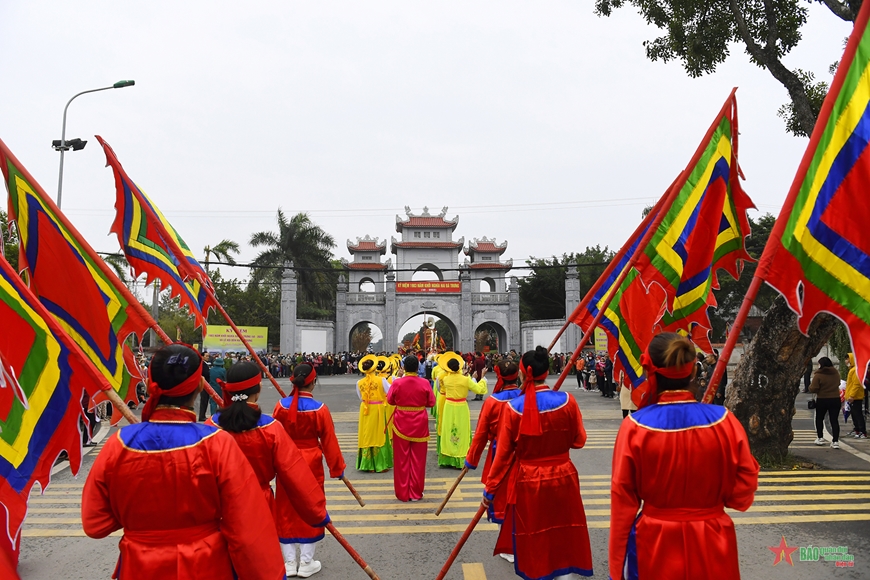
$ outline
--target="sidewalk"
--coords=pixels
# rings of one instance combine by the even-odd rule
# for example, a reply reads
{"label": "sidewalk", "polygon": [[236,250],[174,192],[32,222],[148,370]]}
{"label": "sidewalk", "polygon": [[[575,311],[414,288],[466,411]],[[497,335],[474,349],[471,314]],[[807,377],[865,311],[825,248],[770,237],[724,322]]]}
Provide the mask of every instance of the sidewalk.
{"label": "sidewalk", "polygon": [[[870,472],[870,439],[857,440],[845,435],[852,430],[851,418],[844,424],[841,412],[838,417],[840,429],[840,449],[832,449],[829,444],[832,440],[830,423],[827,417],[825,423],[824,436],[827,443],[823,446],[810,446],[792,450],[792,454],[817,464],[828,470],[858,470]],[[807,401],[811,399],[813,395],[806,393],[798,393],[795,404],[797,412],[792,423],[796,438],[792,445],[796,443],[799,432],[812,432],[812,438],[815,439],[815,433],[814,411],[807,410]]]}

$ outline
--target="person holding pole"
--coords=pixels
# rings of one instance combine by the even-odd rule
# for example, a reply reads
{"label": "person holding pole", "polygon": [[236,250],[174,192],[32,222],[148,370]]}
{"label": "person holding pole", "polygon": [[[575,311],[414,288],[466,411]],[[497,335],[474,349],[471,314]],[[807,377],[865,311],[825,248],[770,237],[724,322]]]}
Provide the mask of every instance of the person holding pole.
{"label": "person holding pole", "polygon": [[193,406],[202,389],[201,356],[187,345],[172,344],[156,352],[149,368],[149,399],[142,412],[143,422],[124,427],[109,439],[97,457],[85,483],[82,495],[82,527],[89,537],[102,539],[118,529],[124,529],[115,577],[150,579],[164,578],[226,580],[234,578],[280,580],[285,574],[275,526],[256,476],[232,436],[212,426],[197,424]]}
{"label": "person holding pole", "polygon": [[[497,379],[492,395],[485,400],[480,412],[475,432],[465,462],[465,467],[476,470],[484,449],[489,441],[489,450],[481,474],[481,482],[486,485],[497,448],[497,437],[500,416],[507,403],[522,394],[518,386],[519,366],[515,362],[508,360],[501,360],[494,366]],[[504,522],[507,493],[497,492],[487,511],[489,521],[500,524]],[[512,552],[498,554],[511,563],[515,560]],[[515,464],[508,477],[508,481],[514,480],[516,473]]]}
{"label": "person holding pole", "polygon": [[[482,505],[488,508],[497,492],[506,495],[505,519],[496,544],[495,554],[514,552],[516,575],[526,579],[541,579],[570,578],[574,575],[593,576],[590,542],[577,471],[570,457],[569,450],[585,446],[586,434],[579,407],[575,399],[564,392],[549,391],[545,383],[550,369],[547,350],[540,346],[520,358],[519,370],[523,383],[523,393],[507,403],[500,416],[495,457],[486,483]],[[516,477],[512,480],[508,477],[515,463]]]}
{"label": "person holding pole", "polygon": [[403,360],[405,375],[394,380],[387,397],[388,404],[395,406],[395,412],[389,426],[393,433],[394,469],[394,489],[396,497],[402,502],[422,500],[423,496],[426,468],[426,459],[429,437],[428,415],[426,409],[435,406],[435,397],[428,381],[416,375],[419,365],[417,357],[410,355]]}
{"label": "person holding pole", "polygon": [[[331,414],[325,404],[314,399],[312,393],[317,375],[311,364],[303,363],[295,367],[292,380],[294,387],[292,395],[280,400],[274,409],[273,416],[285,429],[299,449],[322,490],[325,490],[323,462],[324,456],[328,464],[331,478],[342,479],[346,465],[338,443]],[[320,562],[314,559],[316,543],[325,536],[323,527],[315,527],[308,524],[296,509],[297,498],[290,495],[293,490],[285,489],[279,480],[276,496],[277,529],[289,577],[291,570],[296,570],[296,576],[305,578],[319,572],[322,567]],[[300,553],[297,569],[297,547]]]}
{"label": "person holding pole", "polygon": [[[226,381],[220,380],[225,405],[219,412],[211,416],[207,423],[219,427],[231,434],[254,470],[265,498],[273,516],[277,515],[271,481],[277,478],[280,485],[292,500],[294,509],[307,524],[316,528],[323,528],[330,520],[326,510],[326,501],[324,492],[312,473],[295,443],[290,439],[282,425],[271,417],[262,413],[257,403],[261,390],[261,373],[259,367],[251,362],[242,362],[232,366]],[[287,576],[296,576],[297,570],[294,562],[285,564]]]}
{"label": "person holding pole", "polygon": [[733,522],[725,512],[725,507],[745,511],[751,506],[758,483],[759,465],[751,454],[747,436],[741,423],[723,406],[695,402],[695,348],[689,340],[675,333],[661,333],[652,339],[640,360],[647,377],[647,391],[636,411],[623,421],[617,436],[613,457],[609,551],[609,569],[612,580],[627,578],[657,578],[680,579],[709,578],[740,579],[736,534]]}

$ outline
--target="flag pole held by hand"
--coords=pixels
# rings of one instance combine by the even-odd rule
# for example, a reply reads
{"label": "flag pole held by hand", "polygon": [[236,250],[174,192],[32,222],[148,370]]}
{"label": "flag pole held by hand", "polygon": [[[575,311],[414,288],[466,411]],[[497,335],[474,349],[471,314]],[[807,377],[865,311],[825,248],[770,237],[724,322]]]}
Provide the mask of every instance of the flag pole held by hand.
{"label": "flag pole held by hand", "polygon": [[468,466],[463,467],[454,483],[448,492],[446,496],[438,508],[435,513],[436,517],[440,515],[450,498],[458,486],[461,481],[468,472]]}
{"label": "flag pole held by hand", "polygon": [[342,475],[340,479],[344,483],[355,498],[361,507],[365,507],[365,503],[359,494],[351,483],[346,477]]}
{"label": "flag pole held by hand", "polygon": [[464,545],[483,515],[487,508],[486,504],[482,503],[462,536],[456,545],[435,580],[443,580]]}
{"label": "flag pole held by hand", "polygon": [[333,524],[330,522],[325,526],[333,536],[352,558],[366,573],[372,580],[380,580],[379,577],[346,540],[336,529]]}

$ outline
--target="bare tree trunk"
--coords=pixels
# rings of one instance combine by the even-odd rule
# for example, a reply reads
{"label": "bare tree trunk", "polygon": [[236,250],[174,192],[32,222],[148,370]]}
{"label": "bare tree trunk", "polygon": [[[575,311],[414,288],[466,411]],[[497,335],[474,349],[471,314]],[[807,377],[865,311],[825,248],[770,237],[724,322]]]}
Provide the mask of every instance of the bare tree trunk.
{"label": "bare tree trunk", "polygon": [[752,452],[755,457],[767,457],[777,461],[784,458],[793,439],[792,418],[795,413],[795,400],[808,358],[815,357],[827,342],[839,322],[827,313],[818,315],[809,328],[809,336],[804,336],[797,328],[796,317],[781,297],[777,297],[737,367],[733,380],[727,387],[726,404],[744,426],[748,435]]}

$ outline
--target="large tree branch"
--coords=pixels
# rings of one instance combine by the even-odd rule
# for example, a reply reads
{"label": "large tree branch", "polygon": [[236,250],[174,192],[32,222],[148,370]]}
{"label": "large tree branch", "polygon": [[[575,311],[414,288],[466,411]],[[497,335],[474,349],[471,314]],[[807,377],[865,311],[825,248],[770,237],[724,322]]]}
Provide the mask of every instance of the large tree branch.
{"label": "large tree branch", "polygon": [[767,43],[765,49],[769,55],[775,57],[777,54],[777,41],[778,35],[776,10],[771,0],[764,0],[763,4],[768,25],[768,32]]}
{"label": "large tree branch", "polygon": [[857,12],[852,10],[850,6],[837,0],[818,0],[826,6],[837,16],[846,21],[853,22],[857,16]]}
{"label": "large tree branch", "polygon": [[806,88],[798,76],[784,65],[776,54],[775,46],[770,46],[763,48],[757,44],[751,33],[744,17],[738,0],[730,0],[730,5],[736,22],[738,34],[745,44],[749,53],[758,63],[766,68],[788,91],[794,107],[794,112],[802,128],[807,135],[811,135],[816,119],[816,115],[813,110],[806,92]]}

